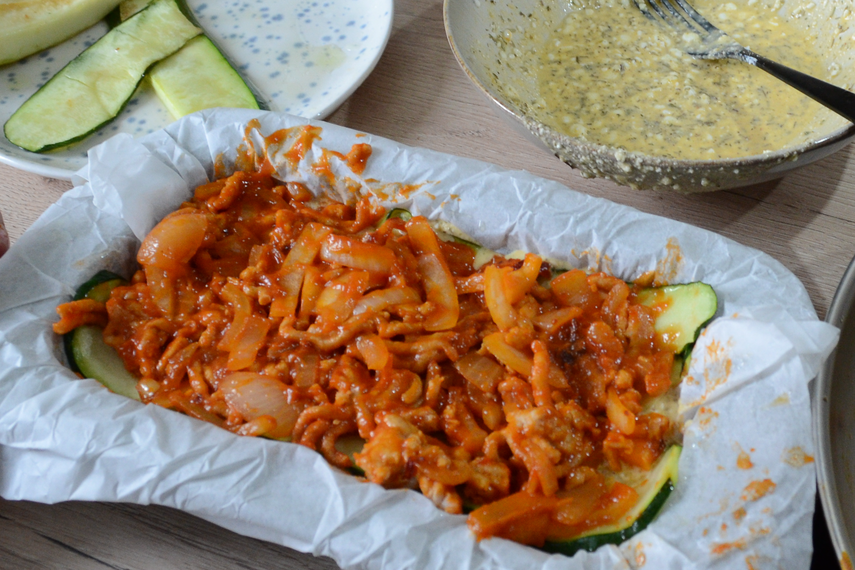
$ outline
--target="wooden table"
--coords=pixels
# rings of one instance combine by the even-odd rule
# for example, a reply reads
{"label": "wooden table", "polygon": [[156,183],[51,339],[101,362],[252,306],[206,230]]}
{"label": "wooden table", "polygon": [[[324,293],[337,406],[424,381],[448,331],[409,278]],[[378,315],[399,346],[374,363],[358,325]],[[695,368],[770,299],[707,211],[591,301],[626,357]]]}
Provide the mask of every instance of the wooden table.
{"label": "wooden table", "polygon": [[[344,105],[327,119],[331,122],[412,145],[491,162],[513,169],[524,169],[543,177],[559,181],[573,189],[705,228],[774,256],[803,281],[821,319],[826,313],[838,283],[855,251],[855,146],[780,180],[737,190],[687,196],[635,191],[601,180],[587,180],[516,133],[499,116],[458,67],[444,35],[441,0],[397,0],[392,38],[375,71]],[[28,569],[57,568],[78,569],[257,568],[336,568],[335,563],[235,534],[188,515],[167,508],[91,503],[67,503],[53,506],[0,500],[0,568]],[[47,179],[0,165],[0,207],[13,242],[71,185],[65,181]],[[826,543],[819,548],[826,557],[831,546]]]}

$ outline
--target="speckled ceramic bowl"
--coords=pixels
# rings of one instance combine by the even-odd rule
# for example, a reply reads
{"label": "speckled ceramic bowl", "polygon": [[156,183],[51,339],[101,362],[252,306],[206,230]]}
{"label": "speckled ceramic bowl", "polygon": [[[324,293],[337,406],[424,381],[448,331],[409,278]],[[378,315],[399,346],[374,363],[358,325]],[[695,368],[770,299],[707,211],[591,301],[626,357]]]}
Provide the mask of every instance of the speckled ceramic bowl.
{"label": "speckled ceramic bowl", "polygon": [[[335,110],[368,76],[380,58],[391,32],[394,0],[224,0],[186,0],[208,36],[217,42],[259,90],[271,109],[309,118],[323,118]],[[86,163],[88,149],[116,134],[144,135],[169,125],[174,120],[144,81],[120,115],[88,138],[67,148],[41,154],[32,153],[16,147],[0,133],[0,162],[49,177],[67,178]],[[46,81],[108,30],[106,23],[101,22],[70,40],[20,61],[0,67],[0,126]]]}
{"label": "speckled ceramic bowl", "polygon": [[[660,189],[691,193],[743,186],[781,177],[790,170],[821,159],[842,148],[855,137],[855,127],[828,110],[816,120],[814,129],[801,144],[766,154],[735,159],[697,160],[681,160],[650,156],[596,144],[560,133],[532,117],[531,105],[539,97],[528,53],[497,39],[507,31],[525,38],[532,45],[542,45],[553,28],[567,13],[568,3],[555,0],[517,0],[509,2],[493,2],[489,0],[444,0],[444,17],[446,32],[453,51],[464,71],[486,96],[499,106],[502,113],[535,141],[586,177],[601,177],[638,189]],[[837,25],[851,16],[851,3],[838,0],[822,0],[814,3],[807,17],[815,19],[826,51],[842,71],[836,84],[855,85],[855,26]],[[795,8],[798,2],[785,0],[782,9]]]}

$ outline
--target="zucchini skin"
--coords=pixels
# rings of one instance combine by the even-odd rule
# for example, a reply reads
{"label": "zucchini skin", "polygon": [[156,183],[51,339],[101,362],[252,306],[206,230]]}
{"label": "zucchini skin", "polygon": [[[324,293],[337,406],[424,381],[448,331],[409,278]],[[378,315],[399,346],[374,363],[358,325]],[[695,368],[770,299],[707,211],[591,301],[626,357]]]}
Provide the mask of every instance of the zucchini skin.
{"label": "zucchini skin", "polygon": [[[713,288],[705,283],[696,281],[688,283],[644,289],[638,293],[638,300],[641,304],[652,306],[663,299],[670,300],[675,304],[666,305],[665,309],[659,315],[655,326],[658,332],[671,334],[678,333],[680,337],[672,348],[675,350],[675,355],[687,359],[701,331],[713,318],[718,310],[718,299]],[[674,327],[675,320],[681,325],[678,329]],[[677,320],[674,315],[681,317]]]}
{"label": "zucchini skin", "polygon": [[[261,93],[251,80],[240,72],[234,60],[212,39],[203,32],[201,36],[205,37],[214,47],[222,58],[227,63],[248,89],[255,101],[255,108],[262,110],[271,110],[266,98]],[[149,4],[149,0],[124,0],[108,15],[107,22],[112,27],[117,26],[143,9]],[[200,28],[202,27],[185,0],[175,0],[176,4],[181,12],[191,23]],[[180,50],[170,57],[180,57]],[[156,67],[150,70],[155,73]],[[162,94],[158,92],[159,97]]]}
{"label": "zucchini skin", "polygon": [[[63,336],[63,344],[70,368],[81,375],[97,380],[112,391],[129,398],[139,400],[133,376],[124,369],[124,364],[116,351],[104,342],[101,328],[91,325],[85,325],[71,331]],[[123,277],[109,271],[99,271],[76,290],[73,300],[88,298],[103,302],[108,300],[113,289],[128,283]]]}
{"label": "zucchini skin", "polygon": [[69,333],[72,337],[72,353],[83,376],[97,381],[113,392],[131,399],[141,400],[136,388],[138,379],[126,370],[124,362],[116,351],[104,342],[102,329],[93,325],[84,325]]}
{"label": "zucchini skin", "polygon": [[52,46],[58,45],[95,24],[117,4],[120,0],[20,0],[11,2],[0,2],[0,66],[20,60]]}
{"label": "zucchini skin", "polygon": [[[116,280],[127,283],[122,277],[112,272],[105,270],[101,270],[92,277],[77,288],[72,300],[77,301],[86,298],[90,291],[95,287],[103,283]],[[76,373],[80,374],[81,372],[74,357],[72,343],[74,330],[62,336],[63,348],[70,368]]]}
{"label": "zucchini skin", "polygon": [[106,270],[102,270],[98,272],[91,278],[78,287],[72,300],[80,300],[87,297],[91,290],[102,283],[115,280],[119,280],[125,283],[128,283],[123,277],[115,273]]}
{"label": "zucchini skin", "polygon": [[550,553],[557,553],[572,556],[582,550],[592,552],[604,545],[611,544],[620,544],[645,529],[655,518],[664,505],[674,489],[674,483],[669,479],[656,495],[644,512],[629,526],[616,532],[587,536],[568,541],[547,541],[541,549]]}
{"label": "zucchini skin", "polygon": [[187,41],[202,31],[184,17],[174,0],[156,0],[135,17],[109,32],[71,61],[25,102],[4,124],[4,134],[11,143],[31,152],[42,152],[68,146],[87,137],[117,117],[129,102],[149,68],[160,60],[181,48]]}
{"label": "zucchini skin", "polygon": [[386,221],[390,219],[400,219],[405,222],[409,221],[412,217],[412,214],[408,210],[401,208],[394,208],[396,209],[389,210],[386,215],[382,218],[378,224],[379,225]]}
{"label": "zucchini skin", "polygon": [[639,502],[643,505],[643,509],[632,522],[624,526],[608,525],[589,531],[583,536],[569,540],[547,541],[541,549],[547,552],[571,556],[582,550],[592,552],[602,546],[609,544],[617,545],[646,529],[659,513],[674,490],[677,477],[678,465],[682,450],[682,446],[674,445],[667,449],[650,471],[648,476],[654,478],[655,484],[645,492],[643,483],[638,490],[643,493],[639,497]]}

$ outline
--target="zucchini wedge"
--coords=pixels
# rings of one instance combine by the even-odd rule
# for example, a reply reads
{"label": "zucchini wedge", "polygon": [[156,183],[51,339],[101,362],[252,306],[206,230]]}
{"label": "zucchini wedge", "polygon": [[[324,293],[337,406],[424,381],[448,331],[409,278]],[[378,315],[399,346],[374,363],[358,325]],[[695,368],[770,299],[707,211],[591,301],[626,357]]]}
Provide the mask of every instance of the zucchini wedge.
{"label": "zucchini wedge", "polygon": [[361,452],[365,444],[364,440],[356,434],[350,434],[338,438],[335,443],[335,447],[339,452],[343,453],[349,457],[352,463],[351,467],[347,469],[350,474],[363,477],[365,476],[364,470],[356,465],[355,454]]}
{"label": "zucchini wedge", "polygon": [[22,0],[15,2],[4,2],[0,4],[0,65],[16,61],[66,40],[93,25],[100,20],[118,4],[118,0],[47,0],[31,1]]}
{"label": "zucchini wedge", "polygon": [[[267,105],[254,88],[240,74],[231,62],[209,37],[203,34],[191,40],[178,51],[152,67],[148,75],[155,93],[174,118],[178,119],[190,113],[204,109],[221,107],[232,108],[267,109]],[[151,0],[124,0],[116,9],[119,21],[125,21],[146,7]],[[177,0],[181,9],[193,24],[199,25],[183,0]]]}
{"label": "zucchini wedge", "polygon": [[9,141],[25,150],[40,152],[66,146],[85,137],[115,118],[127,103],[150,66],[180,49],[187,41],[200,34],[201,30],[185,17],[175,0],[155,0],[151,5],[109,32],[63,68],[20,107],[5,124],[4,133]]}
{"label": "zucchini wedge", "polygon": [[595,528],[574,539],[566,541],[547,541],[541,549],[551,553],[559,553],[571,556],[580,550],[593,551],[606,544],[619,544],[645,529],[653,521],[664,505],[673,490],[677,480],[679,459],[682,450],[681,446],[673,445],[664,453],[639,485],[633,486],[639,495],[639,500],[635,507],[618,523]]}
{"label": "zucchini wedge", "polygon": [[136,389],[137,379],[127,371],[123,361],[116,351],[103,341],[103,331],[99,326],[85,325],[77,328],[68,334],[71,338],[70,344],[73,361],[85,377],[95,379],[113,392],[132,399],[141,400]]}
{"label": "zucchini wedge", "polygon": [[[91,298],[104,303],[109,297],[109,292],[116,286],[127,283],[122,277],[109,271],[101,270],[79,287],[71,300],[77,301],[86,298]],[[77,373],[81,372],[75,361],[71,344],[74,330],[70,333],[63,335],[63,344],[65,353],[69,363],[70,368]],[[112,285],[104,285],[109,282]]]}
{"label": "zucchini wedge", "polygon": [[[115,350],[104,342],[102,328],[86,324],[77,328],[63,336],[63,344],[72,369],[88,378],[95,379],[113,392],[136,400],[140,400],[136,387],[137,379],[126,370],[124,363]],[[106,303],[115,287],[128,284],[123,278],[109,271],[100,271],[78,288],[72,300],[87,298]]]}
{"label": "zucchini wedge", "polygon": [[88,298],[96,300],[100,302],[106,302],[113,288],[128,283],[125,279],[118,275],[109,271],[101,270],[79,287],[74,295],[73,300],[80,300],[84,298]]}
{"label": "zucchini wedge", "polygon": [[149,75],[153,87],[160,100],[167,108],[172,116],[176,119],[199,110],[218,107],[259,109],[260,105],[254,94],[243,79],[208,37],[201,35],[192,39],[180,50],[154,66]]}
{"label": "zucchini wedge", "polygon": [[690,354],[692,346],[697,339],[701,330],[714,316],[717,310],[717,297],[711,285],[700,282],[693,282],[688,284],[674,285],[645,289],[638,293],[637,301],[643,305],[660,309],[653,325],[656,332],[667,346],[674,350],[675,354],[686,357]]}
{"label": "zucchini wedge", "polygon": [[396,208],[387,212],[385,216],[382,217],[378,225],[380,225],[384,222],[389,219],[400,219],[405,222],[409,221],[412,217],[412,214],[408,210],[401,208]]}

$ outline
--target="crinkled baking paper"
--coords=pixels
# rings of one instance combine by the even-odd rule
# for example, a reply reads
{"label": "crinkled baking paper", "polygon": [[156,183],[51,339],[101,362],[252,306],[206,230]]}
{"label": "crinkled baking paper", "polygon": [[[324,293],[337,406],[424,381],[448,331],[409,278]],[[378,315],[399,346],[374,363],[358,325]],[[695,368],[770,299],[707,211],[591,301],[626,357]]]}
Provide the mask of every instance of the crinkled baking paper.
{"label": "crinkled baking paper", "polygon": [[[257,438],[245,438],[157,406],[146,406],[111,393],[92,380],[80,380],[65,367],[60,339],[50,331],[56,307],[97,270],[105,268],[129,275],[140,237],[214,173],[214,163],[232,164],[250,118],[259,117],[262,134],[305,123],[301,118],[269,113],[218,110],[192,115],[140,140],[121,135],[91,150],[88,165],[77,174],[77,185],[44,213],[0,261],[0,496],[51,503],[68,500],[115,501],[176,507],[234,531],[334,559],[344,568],[433,569],[504,568],[808,568],[815,486],[808,384],[837,341],[838,330],[818,320],[803,285],[779,263],[760,252],[699,229],[584,195],[530,174],[416,148],[320,122],[321,139],[306,161],[317,159],[318,146],[344,153],[359,141],[374,148],[363,178],[353,177],[364,189],[395,181],[420,187],[395,203],[425,216],[447,220],[486,246],[500,251],[527,250],[589,270],[606,269],[627,280],[651,270],[668,271],[671,282],[705,281],[714,287],[720,299],[719,315],[698,340],[681,396],[684,442],[678,488],[650,527],[623,544],[569,557],[548,554],[501,539],[474,541],[463,516],[446,515],[415,491],[386,491],[334,469],[308,448]],[[304,164],[296,174],[274,157],[280,176],[292,180],[304,177],[315,190],[321,183]]]}

